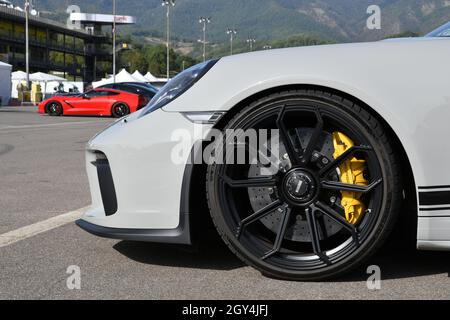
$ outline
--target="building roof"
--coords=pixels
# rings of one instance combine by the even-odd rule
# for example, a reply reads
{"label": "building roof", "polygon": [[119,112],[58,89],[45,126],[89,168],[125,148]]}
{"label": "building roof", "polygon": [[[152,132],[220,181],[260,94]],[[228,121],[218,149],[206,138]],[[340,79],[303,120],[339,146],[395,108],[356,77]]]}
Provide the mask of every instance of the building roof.
{"label": "building roof", "polygon": [[[29,18],[30,24],[39,26],[50,27],[53,29],[58,30],[67,34],[73,35],[78,37],[85,38],[89,37],[96,36],[96,34],[93,35],[85,30],[81,29],[75,29],[69,28],[66,24],[38,16],[34,16],[30,15]],[[0,6],[0,20],[4,17],[13,20],[21,21],[25,21],[25,12],[4,6]]]}
{"label": "building roof", "polygon": [[0,69],[8,69],[6,68],[11,69],[12,67],[12,65],[5,63],[0,61]]}
{"label": "building roof", "polygon": [[[84,13],[74,12],[70,14],[70,20],[74,21],[78,21],[82,23],[92,23],[104,25],[112,25],[114,21],[114,15],[104,14]],[[115,23],[119,25],[127,25],[136,23],[135,17],[122,15],[115,15]]]}

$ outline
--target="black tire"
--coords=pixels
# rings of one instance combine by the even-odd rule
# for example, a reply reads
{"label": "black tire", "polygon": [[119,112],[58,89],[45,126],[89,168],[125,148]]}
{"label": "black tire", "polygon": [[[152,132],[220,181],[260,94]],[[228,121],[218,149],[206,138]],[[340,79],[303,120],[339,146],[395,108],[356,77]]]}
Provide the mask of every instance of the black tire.
{"label": "black tire", "polygon": [[121,102],[114,104],[111,110],[111,113],[114,118],[121,118],[130,114],[130,110],[129,106],[125,103]]}
{"label": "black tire", "polygon": [[61,104],[57,101],[50,101],[46,106],[46,110],[49,116],[61,116],[63,113],[63,108]]}
{"label": "black tire", "polygon": [[[285,206],[277,208],[284,211],[272,211],[271,215],[278,215],[279,224],[272,233],[262,220],[268,218],[259,215],[257,220],[243,220],[251,214],[256,217],[247,192],[255,181],[247,173],[243,173],[246,178],[236,177],[244,170],[236,169],[237,165],[219,164],[215,163],[208,166],[206,181],[207,199],[212,219],[221,237],[226,244],[241,260],[257,269],[265,275],[281,279],[303,281],[319,281],[338,277],[361,265],[376,252],[387,238],[395,223],[400,206],[401,196],[401,181],[399,164],[387,133],[377,119],[360,106],[338,95],[318,90],[295,90],[276,93],[261,99],[249,105],[231,119],[223,130],[232,129],[248,129],[268,119],[274,118],[278,127],[294,123],[294,134],[296,138],[300,139],[297,123],[307,117],[316,118],[317,123],[322,122],[322,127],[318,124],[310,124],[312,130],[319,130],[320,135],[327,134],[324,128],[337,128],[354,138],[356,146],[361,145],[361,155],[356,155],[359,151],[350,157],[364,158],[370,178],[367,185],[376,185],[363,196],[368,205],[361,221],[353,226],[332,219],[341,229],[337,235],[328,236],[327,227],[319,226],[319,219],[330,219],[330,215],[339,211],[335,204],[323,206],[324,201],[322,197],[329,195],[330,190],[326,190],[322,182],[339,173],[337,169],[342,163],[336,164],[335,158],[330,159],[330,164],[336,166],[323,177],[318,174],[313,190],[318,190],[315,195],[311,192],[311,204],[292,202],[287,194],[290,181],[286,176],[296,170],[296,174],[302,174],[303,170],[311,171],[311,178],[315,175],[311,167],[318,165],[308,159],[296,169],[294,164],[287,173],[278,172],[273,178],[278,201],[285,201]],[[301,219],[306,220],[309,236],[309,243],[288,239],[286,228],[295,228]],[[302,142],[291,150],[290,159],[301,153],[298,160],[305,157],[314,133],[303,149]],[[349,239],[332,250],[334,243],[341,236]],[[250,182],[244,189],[231,179]],[[281,238],[281,245],[277,251],[275,243]],[[287,221],[285,229],[281,226],[284,217]],[[281,138],[288,129],[279,131]],[[320,139],[315,139],[315,149]],[[293,220],[292,213],[299,214]],[[332,248],[325,250],[326,245]],[[283,117],[287,113],[291,117]],[[230,178],[231,173],[236,176]],[[250,212],[243,212],[248,208]]]}

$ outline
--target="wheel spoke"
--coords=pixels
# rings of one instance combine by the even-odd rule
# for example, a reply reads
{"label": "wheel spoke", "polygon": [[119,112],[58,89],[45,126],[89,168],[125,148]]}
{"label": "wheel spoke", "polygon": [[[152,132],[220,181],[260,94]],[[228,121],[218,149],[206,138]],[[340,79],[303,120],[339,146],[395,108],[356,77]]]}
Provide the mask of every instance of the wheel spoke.
{"label": "wheel spoke", "polygon": [[319,109],[316,109],[315,113],[316,115],[317,120],[317,124],[312,136],[302,156],[302,162],[306,163],[310,161],[314,150],[319,142],[321,136],[323,131],[323,126],[324,124],[322,116]]}
{"label": "wheel spoke", "polygon": [[239,239],[245,227],[263,218],[281,206],[281,204],[282,204],[280,200],[276,200],[267,206],[256,212],[252,214],[248,217],[243,220],[242,220],[237,229],[236,233],[236,237]]}
{"label": "wheel spoke", "polygon": [[237,179],[239,180],[232,179],[225,175],[221,177],[226,184],[227,184],[232,188],[240,188],[261,187],[266,187],[275,186],[277,182],[277,180],[275,176],[260,177],[254,177],[246,179]]}
{"label": "wheel spoke", "polygon": [[322,181],[321,184],[322,188],[330,190],[346,191],[362,193],[368,193],[375,189],[378,185],[380,185],[383,180],[379,179],[366,186],[353,184],[349,184],[331,181]]}
{"label": "wheel spoke", "polygon": [[299,163],[300,158],[302,155],[300,150],[300,152],[296,151],[296,149],[288,132],[288,130],[285,125],[286,106],[283,106],[280,112],[276,122],[277,126],[279,130],[281,139],[286,149],[288,155],[292,164],[294,165]]}
{"label": "wheel spoke", "polygon": [[272,256],[278,252],[281,248],[282,242],[285,236],[288,224],[290,220],[292,209],[288,207],[285,207],[283,214],[282,220],[280,221],[276,238],[274,244],[273,249],[266,253],[261,259],[264,260]]}
{"label": "wheel spoke", "polygon": [[316,208],[333,220],[341,225],[349,231],[352,232],[356,231],[356,227],[350,223],[342,216],[335,210],[329,206],[321,202],[317,202],[319,203],[316,203]]}
{"label": "wheel spoke", "polygon": [[337,158],[324,167],[319,171],[319,176],[322,177],[329,173],[331,170],[337,167],[343,162],[353,155],[357,152],[361,151],[365,152],[372,151],[372,147],[368,146],[354,146],[350,148]]}
{"label": "wheel spoke", "polygon": [[333,220],[344,227],[346,229],[352,234],[352,237],[356,245],[359,246],[359,231],[357,227],[349,222],[335,210],[329,206],[322,202],[318,202],[317,204],[316,202],[316,208]]}
{"label": "wheel spoke", "polygon": [[329,259],[328,258],[321,250],[320,241],[320,237],[317,223],[315,215],[315,211],[317,211],[317,209],[313,207],[312,207],[305,209],[308,223],[310,231],[313,250],[314,254],[315,254],[323,261],[328,264],[330,263]]}

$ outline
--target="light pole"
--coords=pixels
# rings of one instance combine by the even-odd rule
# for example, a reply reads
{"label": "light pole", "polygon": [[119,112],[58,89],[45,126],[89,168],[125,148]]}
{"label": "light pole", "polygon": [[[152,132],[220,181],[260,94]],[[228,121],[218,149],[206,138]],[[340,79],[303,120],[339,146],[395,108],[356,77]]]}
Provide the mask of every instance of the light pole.
{"label": "light pole", "polygon": [[199,23],[202,24],[203,24],[203,41],[202,39],[203,47],[203,60],[205,63],[206,59],[206,43],[207,45],[206,38],[206,28],[207,24],[211,23],[211,18],[200,17],[199,19]]}
{"label": "light pole", "polygon": [[113,0],[113,27],[112,31],[113,35],[113,82],[115,85],[116,81],[116,0]]}
{"label": "light pole", "polygon": [[232,56],[233,54],[233,44],[234,36],[237,35],[238,31],[235,29],[228,29],[227,32],[228,35],[230,35],[230,50]]}
{"label": "light pole", "polygon": [[256,43],[256,39],[252,38],[249,38],[245,41],[249,44],[250,47],[250,51],[253,51],[253,44]]}
{"label": "light pole", "polygon": [[27,90],[29,90],[30,84],[30,80],[29,59],[29,14],[30,2],[27,0],[25,2],[25,47],[26,73],[26,82]]}
{"label": "light pole", "polygon": [[170,8],[175,6],[175,0],[162,0],[162,6],[166,6],[167,10],[166,12],[167,22],[167,70],[167,80],[171,79],[170,78]]}

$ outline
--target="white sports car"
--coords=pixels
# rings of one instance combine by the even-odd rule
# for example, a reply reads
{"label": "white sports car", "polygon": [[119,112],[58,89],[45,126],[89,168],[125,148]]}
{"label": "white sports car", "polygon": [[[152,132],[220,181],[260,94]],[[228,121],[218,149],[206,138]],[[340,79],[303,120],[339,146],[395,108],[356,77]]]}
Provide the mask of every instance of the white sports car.
{"label": "white sports car", "polygon": [[196,229],[202,220],[211,219],[223,240],[238,257],[264,274],[279,278],[295,280],[320,280],[338,276],[361,264],[377,250],[386,239],[400,215],[413,217],[417,224],[417,245],[419,249],[450,251],[450,28],[450,23],[422,38],[396,39],[370,43],[341,44],[273,50],[232,56],[199,64],[183,72],[169,82],[145,108],[119,121],[92,139],[87,146],[87,168],[92,196],[92,206],[77,224],[88,232],[110,238],[190,245],[202,230]]}

